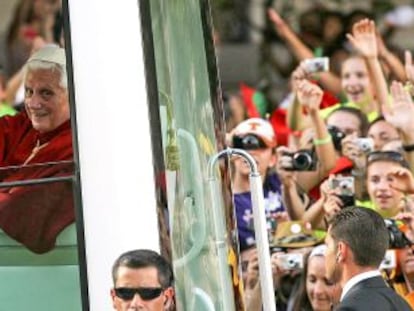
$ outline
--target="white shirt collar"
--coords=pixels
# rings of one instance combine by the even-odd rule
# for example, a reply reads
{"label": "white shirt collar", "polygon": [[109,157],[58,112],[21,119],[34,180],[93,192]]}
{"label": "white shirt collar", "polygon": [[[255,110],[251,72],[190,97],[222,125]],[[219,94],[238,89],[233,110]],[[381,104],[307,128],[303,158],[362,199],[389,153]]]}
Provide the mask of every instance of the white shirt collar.
{"label": "white shirt collar", "polygon": [[356,275],[347,281],[344,287],[343,288],[340,300],[341,302],[345,296],[350,289],[358,283],[366,279],[378,276],[381,276],[381,274],[379,270],[371,270],[373,271],[364,272]]}

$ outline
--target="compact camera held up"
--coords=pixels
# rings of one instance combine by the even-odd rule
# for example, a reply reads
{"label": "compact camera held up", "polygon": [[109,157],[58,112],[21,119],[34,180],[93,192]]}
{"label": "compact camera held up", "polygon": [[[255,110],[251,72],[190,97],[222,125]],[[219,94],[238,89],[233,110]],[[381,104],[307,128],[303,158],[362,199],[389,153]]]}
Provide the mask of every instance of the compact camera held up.
{"label": "compact camera held up", "polygon": [[325,72],[329,71],[329,58],[327,57],[319,57],[315,58],[307,59],[303,61],[304,69],[307,73],[312,74],[312,73]]}
{"label": "compact camera held up", "polygon": [[317,164],[317,159],[314,150],[308,149],[304,149],[296,152],[292,153],[287,152],[283,153],[283,156],[287,156],[291,158],[291,164],[289,165],[284,165],[283,168],[284,169],[288,171],[311,171],[316,170]]}
{"label": "compact camera held up", "polygon": [[395,250],[387,250],[385,255],[379,267],[380,270],[391,270],[395,268],[396,268],[397,264],[396,254]]}
{"label": "compact camera held up", "polygon": [[397,264],[396,253],[395,249],[402,249],[408,246],[412,245],[412,243],[406,236],[398,227],[398,225],[394,219],[384,219],[385,224],[388,230],[389,236],[389,248],[386,253],[380,265],[380,270],[391,270],[396,268]]}
{"label": "compact camera held up", "polygon": [[400,249],[404,248],[413,244],[399,228],[395,220],[391,219],[384,219],[384,221],[388,230],[389,234],[389,248],[392,249]]}
{"label": "compact camera held up", "polygon": [[303,258],[303,254],[297,253],[286,253],[288,254],[283,254],[278,257],[279,260],[280,258],[280,268],[284,270],[302,270],[304,262]]}
{"label": "compact camera held up", "polygon": [[343,204],[343,208],[356,205],[355,204],[355,194],[354,177],[350,176],[340,176],[333,178],[330,183],[330,188],[333,189],[339,189],[339,194],[336,195],[341,199],[341,200]]}
{"label": "compact camera held up", "polygon": [[328,131],[332,138],[332,139],[335,149],[336,150],[340,152],[342,148],[341,143],[343,138],[345,138],[346,134],[343,132],[337,127],[332,125],[328,125],[327,127]]}
{"label": "compact camera held up", "polygon": [[374,151],[374,140],[371,138],[364,137],[360,137],[355,140],[355,142],[358,147],[363,153],[367,154],[373,151]]}

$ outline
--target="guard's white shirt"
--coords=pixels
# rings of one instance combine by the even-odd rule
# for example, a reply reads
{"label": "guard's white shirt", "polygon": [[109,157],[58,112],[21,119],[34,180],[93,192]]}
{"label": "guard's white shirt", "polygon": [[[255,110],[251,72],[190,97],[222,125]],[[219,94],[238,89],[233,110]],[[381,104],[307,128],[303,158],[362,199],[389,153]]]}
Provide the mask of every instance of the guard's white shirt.
{"label": "guard's white shirt", "polygon": [[379,270],[374,270],[372,271],[364,272],[360,274],[355,275],[355,276],[348,280],[343,288],[340,300],[341,302],[345,296],[350,289],[358,283],[364,280],[375,277],[380,276],[381,276],[381,274]]}

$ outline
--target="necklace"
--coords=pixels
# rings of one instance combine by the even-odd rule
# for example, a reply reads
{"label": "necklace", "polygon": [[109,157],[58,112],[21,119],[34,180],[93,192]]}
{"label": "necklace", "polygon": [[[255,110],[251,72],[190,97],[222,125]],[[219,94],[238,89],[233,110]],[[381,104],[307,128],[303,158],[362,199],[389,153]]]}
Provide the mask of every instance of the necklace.
{"label": "necklace", "polygon": [[31,153],[28,157],[24,162],[23,165],[25,165],[29,163],[40,150],[48,145],[48,142],[41,144],[39,139],[37,139],[35,147],[33,148]]}

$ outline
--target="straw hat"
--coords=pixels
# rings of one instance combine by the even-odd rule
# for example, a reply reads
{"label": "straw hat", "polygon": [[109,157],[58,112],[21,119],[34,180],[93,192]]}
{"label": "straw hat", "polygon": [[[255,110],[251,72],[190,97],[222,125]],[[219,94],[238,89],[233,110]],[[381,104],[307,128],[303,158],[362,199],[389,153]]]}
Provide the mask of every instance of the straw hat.
{"label": "straw hat", "polygon": [[271,244],[272,247],[293,248],[299,248],[313,246],[318,244],[323,243],[326,233],[326,232],[319,230],[312,230],[310,223],[302,221],[288,221],[284,222],[278,223],[275,235]]}

